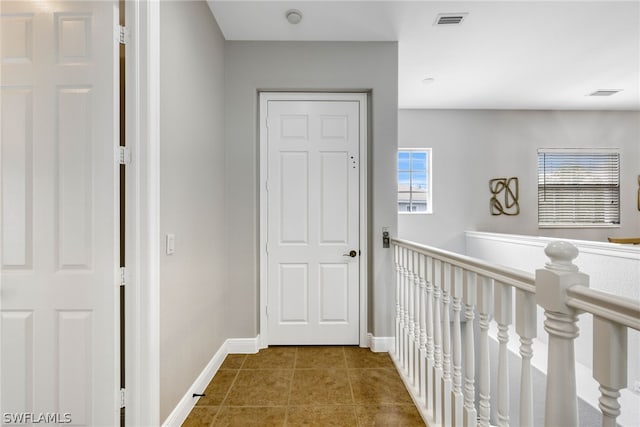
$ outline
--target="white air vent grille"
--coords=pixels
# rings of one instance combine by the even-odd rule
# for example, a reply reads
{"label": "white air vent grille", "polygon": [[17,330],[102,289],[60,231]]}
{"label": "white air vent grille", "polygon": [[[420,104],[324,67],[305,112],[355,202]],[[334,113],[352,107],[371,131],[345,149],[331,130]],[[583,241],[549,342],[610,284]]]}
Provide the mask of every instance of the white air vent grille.
{"label": "white air vent grille", "polygon": [[598,90],[589,94],[588,96],[610,96],[615,94],[621,91],[622,90],[616,89],[610,89],[608,90]]}
{"label": "white air vent grille", "polygon": [[460,25],[466,17],[468,13],[448,13],[446,14],[441,14],[437,15],[434,25]]}

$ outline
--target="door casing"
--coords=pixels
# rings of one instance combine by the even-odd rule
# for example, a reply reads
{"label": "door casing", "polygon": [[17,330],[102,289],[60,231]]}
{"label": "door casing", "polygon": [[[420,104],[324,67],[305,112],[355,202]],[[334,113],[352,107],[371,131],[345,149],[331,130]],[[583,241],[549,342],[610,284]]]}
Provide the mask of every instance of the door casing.
{"label": "door casing", "polygon": [[368,303],[368,250],[367,245],[368,229],[367,220],[368,178],[367,165],[368,130],[367,120],[368,94],[364,92],[278,92],[261,91],[259,95],[259,138],[260,160],[259,178],[260,196],[260,221],[259,225],[260,235],[260,270],[259,274],[260,282],[260,307],[259,348],[266,348],[269,342],[268,337],[267,304],[268,293],[267,284],[267,263],[268,257],[266,249],[267,241],[267,198],[268,194],[266,189],[268,156],[266,119],[268,101],[354,101],[359,103],[360,107],[359,126],[360,130],[359,155],[360,160],[359,223],[360,266],[359,277],[359,347],[368,347],[367,335],[368,317],[367,311]]}

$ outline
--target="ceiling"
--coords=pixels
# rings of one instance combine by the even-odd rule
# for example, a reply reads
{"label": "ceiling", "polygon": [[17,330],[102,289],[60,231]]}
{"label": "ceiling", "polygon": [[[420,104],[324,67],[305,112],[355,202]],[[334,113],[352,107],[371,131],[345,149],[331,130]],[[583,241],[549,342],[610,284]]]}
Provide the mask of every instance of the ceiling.
{"label": "ceiling", "polygon": [[[397,41],[399,48],[399,108],[405,108],[640,110],[640,1],[466,1],[314,1],[308,0],[282,1],[208,0],[209,4],[226,40],[375,41]],[[439,13],[468,13],[461,25],[433,26]],[[304,19],[297,25],[288,24],[284,13],[291,8],[301,10]],[[586,96],[595,90],[622,90],[613,96]],[[434,80],[427,84],[422,81],[428,77]]]}

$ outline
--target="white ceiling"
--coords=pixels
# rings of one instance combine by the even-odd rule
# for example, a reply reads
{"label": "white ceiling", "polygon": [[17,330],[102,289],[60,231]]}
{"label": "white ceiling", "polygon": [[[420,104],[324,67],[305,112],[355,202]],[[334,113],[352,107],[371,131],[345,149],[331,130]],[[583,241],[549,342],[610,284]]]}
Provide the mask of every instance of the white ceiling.
{"label": "white ceiling", "polygon": [[[208,0],[226,40],[399,41],[399,108],[561,109],[640,110],[640,1],[466,1],[314,1],[308,0],[282,1]],[[433,26],[438,13],[469,13],[461,26]],[[292,8],[301,10],[304,18],[298,25],[290,25],[285,18],[285,11]],[[585,95],[601,89],[623,89],[620,93],[607,97],[590,97]],[[435,78],[431,84],[421,83],[424,78]]]}

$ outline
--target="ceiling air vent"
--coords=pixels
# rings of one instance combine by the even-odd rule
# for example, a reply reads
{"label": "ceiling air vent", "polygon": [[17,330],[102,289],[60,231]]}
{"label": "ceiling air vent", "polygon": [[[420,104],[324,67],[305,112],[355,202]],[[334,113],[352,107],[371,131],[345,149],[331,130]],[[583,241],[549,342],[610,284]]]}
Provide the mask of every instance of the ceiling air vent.
{"label": "ceiling air vent", "polygon": [[437,15],[434,25],[460,25],[463,21],[467,15],[467,13],[449,13],[445,14],[441,14]]}
{"label": "ceiling air vent", "polygon": [[610,96],[615,94],[621,91],[622,90],[615,89],[612,89],[608,90],[598,90],[587,95],[590,96]]}

